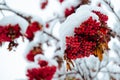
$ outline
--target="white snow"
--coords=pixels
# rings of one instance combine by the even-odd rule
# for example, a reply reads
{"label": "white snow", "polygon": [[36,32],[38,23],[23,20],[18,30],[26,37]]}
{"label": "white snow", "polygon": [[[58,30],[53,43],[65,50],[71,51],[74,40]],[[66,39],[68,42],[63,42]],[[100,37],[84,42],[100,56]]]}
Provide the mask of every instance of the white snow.
{"label": "white snow", "polygon": [[15,24],[19,24],[21,29],[21,32],[24,33],[25,33],[26,29],[27,29],[28,23],[22,18],[16,15],[8,15],[10,16],[6,16],[0,20],[0,25],[4,25],[3,26],[10,24],[15,25]]}
{"label": "white snow", "polygon": [[74,34],[74,29],[75,27],[79,27],[80,24],[86,20],[91,16],[92,18],[97,20],[98,22],[98,16],[90,11],[92,11],[91,7],[92,8],[94,7],[92,6],[84,5],[86,6],[80,6],[82,7],[78,8],[76,12],[71,15],[66,19],[64,23],[63,22],[59,30],[59,34],[61,42],[61,47],[64,52],[65,48],[65,40],[66,36],[73,36]]}
{"label": "white snow", "polygon": [[[0,47],[0,79],[3,80],[27,80],[25,75],[26,73],[26,69],[34,67],[38,67],[37,63],[37,59],[41,58],[46,60],[50,62],[49,66],[50,65],[57,65],[56,61],[53,60],[53,55],[57,55],[57,54],[54,53],[55,47],[59,45],[55,43],[57,42],[52,41],[52,39],[46,35],[44,34],[43,36],[42,32],[39,31],[35,33],[35,37],[33,41],[29,42],[25,37],[25,42],[22,42],[22,38],[16,39],[19,44],[20,45],[16,48],[13,49],[17,51],[15,53],[14,51],[8,52],[7,47],[8,43],[4,43],[2,47]],[[98,20],[98,16],[97,16],[90,11],[95,10],[100,11],[103,13],[109,15],[108,26],[118,33],[120,33],[120,26],[119,28],[120,23],[111,10],[103,1],[104,0],[91,0],[92,2],[91,4],[82,6],[76,10],[76,12],[68,17],[61,25],[61,23],[59,19],[56,20],[52,23],[50,23],[50,29],[44,29],[49,32],[50,32],[54,35],[61,40],[62,53],[61,51],[55,52],[59,54],[58,55],[63,56],[64,51],[65,47],[65,36],[71,36],[75,33],[73,33],[75,27],[77,27],[91,16],[95,19]],[[13,9],[22,13],[26,13],[25,15],[29,14],[33,16],[32,22],[33,21],[39,21],[45,28],[45,23],[53,18],[57,17],[64,18],[64,10],[73,6],[75,7],[78,3],[79,0],[65,0],[65,2],[61,3],[58,2],[58,0],[49,0],[49,3],[45,10],[41,10],[40,7],[40,0],[6,0],[7,4]],[[104,68],[100,71],[103,71],[108,70],[106,69],[107,67],[110,72],[111,71],[115,72],[120,71],[120,67],[118,65],[120,60],[118,55],[120,55],[119,48],[120,50],[119,42],[118,38],[111,38],[111,41],[109,42],[109,46],[111,50],[104,55],[104,58],[100,66],[101,67],[105,66],[105,65],[108,59],[109,63],[105,68]],[[0,25],[5,25],[10,23],[13,24],[19,24],[22,30],[21,32],[25,34],[28,24],[25,20],[8,11],[3,11],[5,14],[5,18],[0,12]],[[78,66],[82,75],[85,71],[85,75],[88,76],[88,71],[85,65],[84,60],[86,60],[86,63],[90,69],[94,69],[97,71],[99,67],[99,59],[93,56],[90,56],[83,59],[77,59],[76,62],[79,62]],[[39,42],[44,43],[41,48],[43,48],[45,53],[45,57],[44,57],[40,55],[35,56],[35,63],[29,63],[25,60],[25,56],[33,47],[38,45]],[[108,73],[99,72],[97,76],[94,80],[108,80],[110,79]],[[111,0],[108,1],[113,3],[110,4],[114,7],[115,11],[118,15],[119,17],[120,11],[120,4],[119,6],[120,1],[118,0],[109,1]],[[65,69],[65,65],[63,63],[61,71],[56,72],[58,73],[66,73]],[[110,74],[113,76],[118,80],[120,79],[119,74]],[[51,46],[47,46],[46,42],[45,44],[44,42],[48,39],[50,39],[49,43],[53,45]],[[95,6],[100,2],[101,4],[101,8]],[[97,73],[91,70],[92,74],[91,75],[93,76]],[[79,77],[81,76],[77,75],[75,76]],[[60,79],[62,79],[66,76],[64,76]],[[80,64],[81,68],[79,66]],[[82,71],[84,68],[83,72]],[[71,75],[74,76],[76,75]],[[57,79],[52,79],[55,80]]]}

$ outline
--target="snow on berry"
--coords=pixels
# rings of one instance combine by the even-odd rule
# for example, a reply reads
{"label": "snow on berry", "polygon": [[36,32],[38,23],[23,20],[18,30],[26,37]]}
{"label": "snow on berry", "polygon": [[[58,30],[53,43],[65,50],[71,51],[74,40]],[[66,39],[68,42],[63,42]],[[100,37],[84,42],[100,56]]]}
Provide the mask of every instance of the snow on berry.
{"label": "snow on berry", "polygon": [[9,25],[4,26],[0,26],[0,33],[1,39],[0,37],[0,42],[4,42],[8,41],[8,42],[12,41],[20,36],[21,36],[20,30],[21,30],[19,25],[18,24],[14,25],[9,24]]}
{"label": "snow on berry", "polygon": [[19,25],[19,24],[14,25],[8,24],[10,25],[0,26],[0,34],[1,38],[0,36],[0,42],[2,46],[2,42],[10,42],[8,46],[8,50],[11,51],[13,47],[17,47],[18,43],[15,43],[14,41],[15,39],[20,37],[21,35],[22,37],[21,31],[20,33],[21,29]]}
{"label": "snow on berry", "polygon": [[34,61],[34,57],[38,54],[43,54],[42,51],[42,50],[41,46],[35,46],[37,47],[33,47],[33,49],[29,51],[27,55],[26,56],[27,60],[30,61]]}
{"label": "snow on berry", "polygon": [[[51,59],[47,60],[49,59],[42,55],[38,55],[36,56],[35,57],[35,63],[34,63],[28,67],[26,76],[28,77],[28,80],[35,80],[33,79],[38,80],[52,80],[52,79],[54,76],[56,72],[57,68],[56,62],[55,64],[53,60],[51,63]],[[38,65],[36,65],[37,62]]]}
{"label": "snow on berry", "polygon": [[67,17],[70,15],[75,12],[75,8],[78,7],[81,1],[77,0],[73,1],[74,0],[60,0],[58,1],[62,1],[61,6],[62,12],[62,16]]}
{"label": "snow on berry", "polygon": [[75,10],[73,6],[69,7],[71,8],[66,8],[64,13],[65,15],[65,17],[67,17],[73,13],[75,12]]}
{"label": "snow on berry", "polygon": [[38,63],[41,67],[47,66],[48,64],[48,62],[44,60],[39,60]]}
{"label": "snow on berry", "polygon": [[[107,25],[106,20],[107,22],[108,18],[107,15],[104,14],[97,10],[98,11],[92,10],[89,8],[88,7],[87,11],[80,12],[80,10],[82,10],[86,8],[87,7],[82,7],[81,9],[77,10],[77,12],[69,17],[67,19],[62,25],[62,29],[61,27],[62,33],[60,33],[60,36],[63,37],[63,42],[61,42],[62,44],[62,48],[64,52],[68,59],[75,59],[80,58],[87,57],[91,55],[94,55],[98,57],[100,61],[103,59],[102,53],[103,55],[104,51],[105,50],[109,50],[108,43],[110,40],[110,34],[109,36],[110,29]],[[63,27],[67,27],[68,30],[63,30]],[[82,19],[74,20],[78,18],[80,18]],[[87,16],[84,15],[87,14]],[[63,47],[63,46],[65,46],[67,47]]]}
{"label": "snow on berry", "polygon": [[34,37],[34,33],[42,29],[42,25],[40,24],[36,21],[35,21],[31,23],[30,23],[28,27],[27,28],[26,33],[26,37],[31,41],[32,41]]}
{"label": "snow on berry", "polygon": [[28,78],[28,80],[52,80],[53,77],[56,71],[56,66],[43,66],[45,67],[41,67],[29,69],[27,70],[27,74],[26,74]]}
{"label": "snow on berry", "polygon": [[45,9],[46,5],[47,7],[48,1],[49,0],[42,0],[40,6],[41,4],[41,9]]}

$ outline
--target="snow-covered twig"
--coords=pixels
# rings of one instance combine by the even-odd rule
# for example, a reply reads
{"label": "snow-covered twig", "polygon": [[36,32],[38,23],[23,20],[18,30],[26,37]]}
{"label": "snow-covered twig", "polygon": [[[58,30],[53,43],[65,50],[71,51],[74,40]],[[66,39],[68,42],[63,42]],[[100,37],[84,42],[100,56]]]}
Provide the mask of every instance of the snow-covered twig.
{"label": "snow-covered twig", "polygon": [[[77,63],[77,61],[75,61],[76,67],[77,68],[77,71],[78,73],[81,76],[82,79],[85,80],[85,76],[84,76],[84,73],[83,73],[83,76],[81,72],[82,69],[82,72],[83,72],[83,70],[82,67]],[[80,69],[81,69],[81,70]]]}
{"label": "snow-covered twig", "polygon": [[100,62],[98,67],[98,71],[96,73],[92,78],[93,79],[96,77],[102,68],[100,68],[101,62]]}
{"label": "snow-covered twig", "polygon": [[58,41],[60,40],[56,38],[56,37],[49,33],[45,31],[42,32],[44,33],[51,37],[57,41]]}
{"label": "snow-covered twig", "polygon": [[10,8],[0,8],[0,10],[4,10],[12,12],[26,20],[29,24],[31,22],[30,18],[31,20],[31,16],[25,17],[27,16],[24,16],[21,14],[15,11]]}
{"label": "snow-covered twig", "polygon": [[63,74],[59,74],[59,78],[60,77],[67,75],[74,74],[78,74],[78,72],[74,71],[70,72],[64,73]]}
{"label": "snow-covered twig", "polygon": [[106,71],[99,71],[101,72],[113,74],[120,74],[120,72],[116,72]]}
{"label": "snow-covered twig", "polygon": [[103,0],[109,7],[116,17],[119,21],[120,23],[120,18],[119,17],[114,10],[114,9],[110,4],[110,3],[105,0]]}
{"label": "snow-covered twig", "polygon": [[[5,1],[2,5],[3,5],[7,8],[0,8],[1,11],[4,10],[12,12],[18,16],[19,16],[24,19],[29,23],[31,23],[31,18],[33,17],[29,16],[25,16],[22,14],[18,12],[17,12],[9,7],[6,3]],[[59,41],[59,39],[58,39],[51,34],[43,30],[43,34],[44,33],[51,37],[57,41]]]}
{"label": "snow-covered twig", "polygon": [[84,58],[84,63],[89,73],[88,74],[90,75],[88,75],[90,79],[92,78],[89,67],[88,66],[85,59]]}
{"label": "snow-covered twig", "polygon": [[96,73],[92,78],[93,79],[97,76],[99,72],[101,72],[102,69],[107,67],[108,63],[109,65],[109,59],[105,65],[101,67],[101,63],[102,64],[100,61],[97,72]]}
{"label": "snow-covered twig", "polygon": [[0,5],[5,5],[5,3],[0,3]]}

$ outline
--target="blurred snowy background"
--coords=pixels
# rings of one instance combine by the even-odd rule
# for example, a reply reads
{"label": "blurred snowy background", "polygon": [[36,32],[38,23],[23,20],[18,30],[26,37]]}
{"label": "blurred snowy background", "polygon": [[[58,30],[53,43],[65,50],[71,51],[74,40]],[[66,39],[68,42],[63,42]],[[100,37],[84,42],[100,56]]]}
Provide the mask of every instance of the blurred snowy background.
{"label": "blurred snowy background", "polygon": [[[19,46],[12,51],[8,51],[6,48],[8,44],[9,43],[3,43],[5,44],[1,47],[0,48],[0,80],[26,80],[26,69],[29,63],[25,60],[25,56],[26,48],[27,50],[29,46],[30,47],[28,40],[24,39],[26,40],[23,42],[21,37],[17,40],[19,44]],[[7,5],[14,10],[18,12],[20,12],[25,13],[29,15],[34,15],[38,17],[36,18],[42,18],[42,20],[46,22],[50,20],[55,18],[55,17],[59,15],[59,16],[63,17],[63,10],[65,6],[69,6],[68,4],[64,4],[61,8],[61,4],[57,1],[59,0],[49,0],[49,3],[45,10],[41,10],[40,7],[40,0],[6,0]],[[93,5],[96,5],[96,3],[101,2],[105,5],[103,7],[109,14],[108,13],[109,18],[108,25],[110,27],[118,33],[120,34],[120,23],[119,21],[109,8],[108,8],[106,4],[99,0],[91,0]],[[120,50],[119,52],[120,46],[120,41],[116,38],[114,39],[112,39],[109,44],[111,50],[109,54],[110,58],[117,62],[120,66]],[[0,12],[0,24],[7,24],[5,23],[10,22],[12,23],[17,22],[17,19],[15,22],[15,19],[12,20],[11,18],[17,16],[13,16],[14,14],[14,13],[7,11],[3,11],[1,14]],[[54,25],[53,31],[52,34],[58,38],[59,38],[59,34],[58,32],[60,25],[61,25],[59,20],[57,19],[50,25]],[[120,19],[120,4],[119,6],[120,0],[111,0],[111,4],[114,9],[116,13],[119,17]],[[45,47],[46,51],[47,50],[45,53],[47,58],[51,58],[52,57],[55,45],[51,46],[53,47]],[[18,19],[19,22],[20,21],[23,23],[20,25],[28,25],[25,21],[19,18]],[[114,50],[118,51],[119,55],[116,55]],[[112,67],[111,65],[115,64],[111,61],[111,62],[108,66],[110,65]],[[74,3],[72,4],[77,4],[77,1],[79,0],[75,0]],[[116,69],[115,71],[120,71],[120,68]],[[72,0],[67,0],[65,1],[73,2]],[[103,79],[106,80],[110,80],[108,79]],[[45,31],[49,31],[51,30],[47,30]],[[2,13],[3,13],[5,14],[3,15]],[[115,58],[118,57],[119,56],[119,58]],[[120,76],[119,74],[118,76]],[[119,80],[120,78],[119,79],[116,80]],[[101,78],[100,80],[102,80]],[[1,1],[3,0],[0,0]],[[101,77],[101,74],[100,75]]]}

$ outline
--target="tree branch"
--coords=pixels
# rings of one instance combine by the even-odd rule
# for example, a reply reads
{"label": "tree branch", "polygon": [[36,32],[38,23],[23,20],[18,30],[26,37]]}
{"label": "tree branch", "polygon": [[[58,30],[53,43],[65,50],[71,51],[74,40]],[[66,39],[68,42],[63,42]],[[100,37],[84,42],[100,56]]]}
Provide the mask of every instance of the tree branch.
{"label": "tree branch", "polygon": [[31,23],[31,19],[30,21],[31,17],[32,16],[25,17],[27,16],[24,16],[21,14],[9,8],[0,8],[0,10],[4,10],[12,12],[17,15],[21,17],[27,21],[29,23]]}
{"label": "tree branch", "polygon": [[44,33],[51,37],[57,41],[59,42],[60,40],[51,34],[46,32],[46,31],[43,30],[43,34]]}
{"label": "tree branch", "polygon": [[107,73],[116,74],[120,74],[120,72],[116,72],[106,71],[99,71],[102,72]]}
{"label": "tree branch", "polygon": [[[0,8],[1,11],[4,10],[12,12],[18,16],[19,16],[24,19],[29,23],[31,23],[31,18],[33,17],[30,16],[26,17],[28,16],[24,16],[24,15],[17,12],[13,10],[8,6],[7,5],[5,1],[4,3],[3,3],[5,7],[8,7],[6,8]],[[51,37],[57,41],[59,41],[59,39],[58,39],[51,34],[50,34],[43,30],[43,34],[44,33]]]}
{"label": "tree branch", "polygon": [[116,13],[113,8],[110,4],[110,3],[105,0],[103,0],[109,7],[116,17],[119,21],[120,23],[120,18],[119,17]]}
{"label": "tree branch", "polygon": [[81,76],[82,80],[86,80],[84,78],[84,72],[83,74],[83,76],[80,70],[81,69],[83,73],[83,71],[81,67],[75,60],[75,62],[76,66],[78,71],[77,71],[80,76]]}
{"label": "tree branch", "polygon": [[92,78],[89,67],[88,67],[85,59],[84,58],[84,63],[89,73],[89,75],[88,75],[90,79]]}

